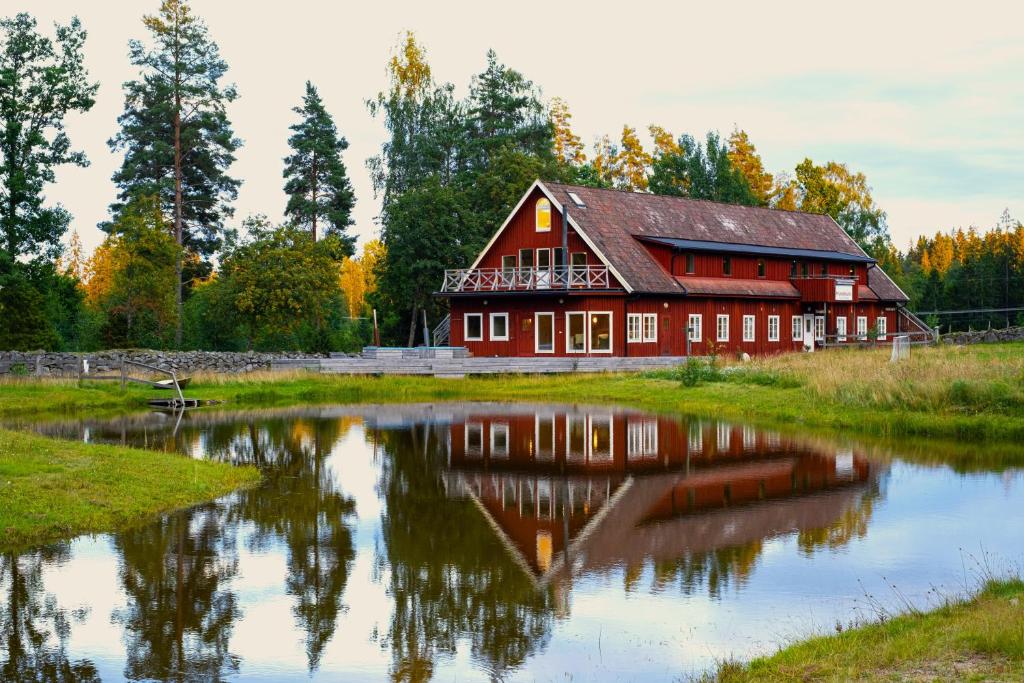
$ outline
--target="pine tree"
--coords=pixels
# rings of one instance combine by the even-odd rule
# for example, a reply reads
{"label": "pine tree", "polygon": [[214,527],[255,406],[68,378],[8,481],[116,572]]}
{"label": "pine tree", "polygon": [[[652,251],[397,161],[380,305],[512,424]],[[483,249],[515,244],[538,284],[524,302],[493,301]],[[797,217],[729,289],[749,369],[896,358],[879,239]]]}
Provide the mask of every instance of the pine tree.
{"label": "pine tree", "polygon": [[158,14],[144,17],[143,24],[150,31],[153,45],[148,48],[135,39],[129,43],[131,63],[141,69],[139,79],[125,83],[125,109],[118,121],[122,130],[108,143],[113,150],[125,152],[123,165],[112,177],[119,189],[118,202],[110,206],[115,217],[132,199],[142,196],[157,196],[165,214],[173,217],[173,233],[178,247],[175,346],[180,347],[182,338],[183,268],[188,258],[209,257],[219,246],[225,218],[233,214],[229,203],[235,199],[240,182],[226,174],[241,143],[234,135],[224,107],[238,97],[234,85],[221,85],[228,68],[202,21],[194,16],[184,0],[163,0]]}
{"label": "pine tree", "polygon": [[711,200],[728,203],[755,206],[760,204],[742,173],[732,166],[727,149],[715,132],[710,131],[703,145],[687,134],[680,136],[677,142],[678,152],[673,152],[663,146],[665,150],[656,157],[651,165],[650,189],[653,193]]}
{"label": "pine tree", "polygon": [[302,106],[292,109],[303,119],[289,128],[294,132],[288,142],[294,153],[285,158],[284,177],[287,181],[284,188],[289,197],[285,212],[295,225],[309,229],[314,243],[318,236],[318,226],[323,226],[323,234],[332,234],[341,240],[347,257],[353,253],[355,237],[346,234],[346,228],[352,224],[351,214],[355,201],[354,195],[341,154],[348,146],[346,139],[338,135],[334,121],[325,108],[318,92],[308,80]]}

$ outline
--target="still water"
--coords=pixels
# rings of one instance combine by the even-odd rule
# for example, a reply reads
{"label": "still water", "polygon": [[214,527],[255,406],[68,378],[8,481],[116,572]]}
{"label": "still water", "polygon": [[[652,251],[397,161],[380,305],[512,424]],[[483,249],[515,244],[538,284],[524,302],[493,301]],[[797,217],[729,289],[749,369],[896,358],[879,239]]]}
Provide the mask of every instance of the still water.
{"label": "still water", "polygon": [[957,472],[945,466],[917,464],[880,448],[802,438],[735,425],[605,408],[547,405],[437,404],[398,406],[338,406],[271,411],[133,415],[106,422],[84,420],[30,426],[53,436],[157,448],[189,457],[257,464],[266,483],[124,533],[89,536],[0,559],[0,678],[6,680],[239,679],[252,680],[674,680],[706,669],[725,657],[750,658],[787,642],[900,605],[898,594],[922,607],[975,585],[982,565],[998,570],[1019,567],[1024,554],[1024,477],[1018,472]]}

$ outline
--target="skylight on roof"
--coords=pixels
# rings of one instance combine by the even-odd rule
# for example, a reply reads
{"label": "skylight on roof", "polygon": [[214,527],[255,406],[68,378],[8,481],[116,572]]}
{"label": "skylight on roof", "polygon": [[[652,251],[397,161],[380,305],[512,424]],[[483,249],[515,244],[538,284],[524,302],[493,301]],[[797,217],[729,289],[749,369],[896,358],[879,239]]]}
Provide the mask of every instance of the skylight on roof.
{"label": "skylight on roof", "polygon": [[582,208],[586,208],[586,205],[580,197],[574,192],[569,191],[568,194],[570,198],[578,207]]}

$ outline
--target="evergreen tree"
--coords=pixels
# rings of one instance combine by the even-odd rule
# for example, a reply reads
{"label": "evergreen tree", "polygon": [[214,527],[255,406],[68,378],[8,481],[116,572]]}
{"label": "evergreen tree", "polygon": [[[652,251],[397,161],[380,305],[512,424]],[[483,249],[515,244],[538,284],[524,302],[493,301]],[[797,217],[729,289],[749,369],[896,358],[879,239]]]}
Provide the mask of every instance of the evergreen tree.
{"label": "evergreen tree", "polygon": [[772,174],[765,171],[761,158],[746,132],[736,128],[728,139],[729,149],[728,155],[731,163],[745,178],[752,192],[758,199],[760,204],[768,205],[773,198],[775,187],[775,183]]}
{"label": "evergreen tree", "polygon": [[325,108],[318,92],[308,80],[302,106],[292,109],[303,119],[289,128],[295,133],[288,140],[293,153],[285,159],[284,177],[287,181],[284,188],[289,197],[285,212],[295,225],[309,229],[315,243],[318,235],[318,226],[323,226],[323,230],[339,237],[343,244],[346,256],[351,256],[354,250],[355,237],[346,234],[347,227],[352,224],[351,213],[356,200],[340,154],[348,147],[347,139],[338,135],[334,121]]}
{"label": "evergreen tree", "polygon": [[180,248],[177,263],[175,346],[181,346],[185,262],[210,256],[220,244],[224,219],[233,213],[229,203],[237,196],[238,181],[226,174],[241,143],[234,135],[225,108],[238,96],[234,86],[221,84],[228,67],[202,21],[194,16],[184,0],[163,0],[158,14],[144,17],[143,23],[151,33],[152,47],[135,40],[129,42],[131,63],[141,69],[139,79],[125,83],[125,108],[118,120],[122,130],[109,142],[112,149],[125,152],[123,165],[112,177],[119,189],[118,202],[110,207],[115,215],[136,196],[157,196],[165,214],[173,217],[173,235]]}
{"label": "evergreen tree", "polygon": [[678,139],[675,152],[667,148],[656,156],[651,166],[650,191],[656,194],[679,196],[752,206],[756,206],[760,203],[743,174],[731,164],[727,146],[721,142],[717,134],[712,131],[707,134],[704,146],[696,142],[692,136],[684,134]]}

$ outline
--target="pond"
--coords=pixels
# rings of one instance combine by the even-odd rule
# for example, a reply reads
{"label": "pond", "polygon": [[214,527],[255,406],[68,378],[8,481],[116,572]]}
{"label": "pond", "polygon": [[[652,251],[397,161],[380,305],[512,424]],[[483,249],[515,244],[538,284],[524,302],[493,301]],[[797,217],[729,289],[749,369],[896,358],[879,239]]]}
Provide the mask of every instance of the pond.
{"label": "pond", "polygon": [[673,680],[706,670],[727,657],[747,659],[791,641],[912,603],[924,607],[976,586],[981,572],[1019,566],[1024,550],[1024,476],[1019,472],[959,472],[941,465],[918,464],[882,448],[758,430],[740,425],[602,407],[489,404],[341,406],[238,412],[199,410],[180,416],[158,413],[29,425],[50,436],[142,446],[190,457],[256,464],[265,474],[265,483],[123,533],[87,536],[0,559],[0,679],[24,679],[323,680]]}

